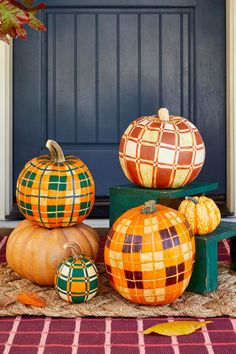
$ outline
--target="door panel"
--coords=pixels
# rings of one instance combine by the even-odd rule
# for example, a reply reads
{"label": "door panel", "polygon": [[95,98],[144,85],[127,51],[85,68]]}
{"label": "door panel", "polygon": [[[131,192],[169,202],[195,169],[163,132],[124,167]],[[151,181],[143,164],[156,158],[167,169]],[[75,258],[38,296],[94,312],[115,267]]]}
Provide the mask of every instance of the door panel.
{"label": "door panel", "polygon": [[106,1],[65,1],[46,1],[47,8],[42,14],[42,19],[47,27],[47,32],[39,33],[31,31],[27,42],[15,41],[14,48],[14,176],[15,180],[24,163],[32,157],[46,152],[44,146],[48,138],[57,140],[62,146],[66,154],[78,155],[89,167],[95,179],[97,196],[108,196],[110,186],[127,182],[120,167],[118,159],[118,146],[121,135],[131,121],[142,115],[154,114],[159,106],[167,106],[171,113],[187,117],[197,125],[205,140],[207,151],[206,163],[200,176],[201,179],[220,182],[220,193],[225,193],[225,56],[224,1],[199,0],[165,1],[154,0]]}

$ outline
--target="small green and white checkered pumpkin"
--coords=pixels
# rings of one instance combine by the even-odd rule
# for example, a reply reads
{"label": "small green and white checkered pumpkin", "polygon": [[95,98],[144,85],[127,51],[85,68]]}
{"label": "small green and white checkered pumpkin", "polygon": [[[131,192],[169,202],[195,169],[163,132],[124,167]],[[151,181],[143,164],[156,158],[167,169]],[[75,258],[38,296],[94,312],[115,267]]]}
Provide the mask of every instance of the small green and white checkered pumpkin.
{"label": "small green and white checkered pumpkin", "polygon": [[54,281],[55,287],[59,295],[62,299],[67,301],[71,303],[82,303],[87,301],[91,299],[96,295],[98,288],[98,272],[96,266],[90,258],[86,256],[80,255],[80,247],[75,243],[68,243],[63,246],[65,248],[71,248],[73,255],[68,258],[58,266]]}

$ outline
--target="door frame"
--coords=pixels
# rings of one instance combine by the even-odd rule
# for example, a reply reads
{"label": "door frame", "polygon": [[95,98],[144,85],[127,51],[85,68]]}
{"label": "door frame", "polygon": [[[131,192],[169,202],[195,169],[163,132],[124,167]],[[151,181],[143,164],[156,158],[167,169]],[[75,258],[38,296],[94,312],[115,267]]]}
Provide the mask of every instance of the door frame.
{"label": "door frame", "polygon": [[[0,164],[1,168],[0,189],[0,220],[5,220],[5,217],[11,212],[13,204],[13,116],[12,112],[13,100],[13,48],[12,41],[10,45],[0,42]],[[236,125],[236,37],[236,4],[235,0],[226,0],[226,90],[226,132],[227,136],[226,143],[226,149],[227,167],[226,172],[227,184],[226,203],[230,212],[236,215]]]}

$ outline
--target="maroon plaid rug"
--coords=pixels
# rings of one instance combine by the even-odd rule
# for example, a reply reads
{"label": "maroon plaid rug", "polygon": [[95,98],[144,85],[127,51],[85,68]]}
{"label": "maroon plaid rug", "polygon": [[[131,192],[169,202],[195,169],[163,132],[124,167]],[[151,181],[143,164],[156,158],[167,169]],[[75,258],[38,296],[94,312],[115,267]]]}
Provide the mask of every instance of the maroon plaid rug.
{"label": "maroon plaid rug", "polygon": [[[74,354],[78,353],[85,354],[153,354],[151,353],[164,354],[236,354],[236,318],[217,318],[209,319],[214,321],[196,332],[187,336],[169,337],[154,335],[156,334],[143,336],[143,329],[151,326],[159,322],[163,322],[167,320],[171,321],[174,318],[149,318],[145,319],[115,318],[84,318],[70,319],[43,317],[17,316],[18,317],[4,317],[0,318],[0,353],[7,354]],[[226,261],[229,259],[229,246],[227,241],[219,243],[219,260]],[[5,247],[7,236],[0,240],[0,262],[5,262]],[[99,256],[99,261],[103,260],[103,246]],[[186,320],[197,320],[194,318],[186,318]],[[175,318],[175,320],[182,320],[185,318]],[[104,247],[104,239],[102,243]],[[197,319],[200,321],[204,319]]]}

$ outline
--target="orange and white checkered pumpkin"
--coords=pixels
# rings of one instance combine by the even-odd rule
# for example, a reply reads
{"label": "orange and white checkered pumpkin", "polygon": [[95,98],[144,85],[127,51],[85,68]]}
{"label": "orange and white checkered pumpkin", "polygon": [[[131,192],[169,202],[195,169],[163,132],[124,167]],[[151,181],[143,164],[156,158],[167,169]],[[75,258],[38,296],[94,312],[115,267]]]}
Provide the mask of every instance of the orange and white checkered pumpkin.
{"label": "orange and white checkered pumpkin", "polygon": [[204,163],[205,157],[205,147],[201,136],[197,128],[189,121],[185,118],[176,116],[169,116],[169,112],[165,107],[158,110],[158,115],[141,117],[130,124],[121,138],[119,150],[119,157],[121,166],[127,178],[137,185],[148,188],[177,188],[185,185],[193,181],[199,174]]}
{"label": "orange and white checkered pumpkin", "polygon": [[182,295],[188,284],[191,276],[195,257],[195,240],[190,226],[184,218],[175,210],[162,205],[156,205],[155,201],[149,201],[144,208],[143,205],[130,209],[118,218],[110,230],[107,238],[104,252],[106,269],[111,284],[123,297],[132,302],[141,304],[156,305],[160,305],[169,304]]}
{"label": "orange and white checkered pumpkin", "polygon": [[62,149],[54,140],[48,140],[46,145],[50,151],[50,155],[39,156],[26,163],[17,180],[16,195],[17,203],[20,211],[26,218],[40,226],[48,228],[68,227],[79,223],[87,217],[91,211],[93,207],[95,195],[95,186],[93,178],[87,166],[78,158],[74,156],[64,156]]}

